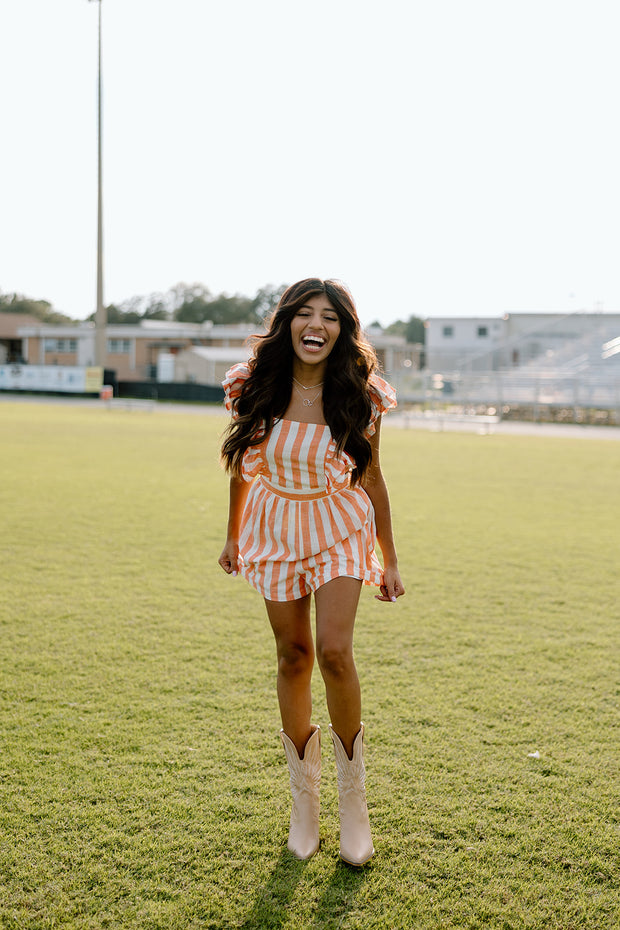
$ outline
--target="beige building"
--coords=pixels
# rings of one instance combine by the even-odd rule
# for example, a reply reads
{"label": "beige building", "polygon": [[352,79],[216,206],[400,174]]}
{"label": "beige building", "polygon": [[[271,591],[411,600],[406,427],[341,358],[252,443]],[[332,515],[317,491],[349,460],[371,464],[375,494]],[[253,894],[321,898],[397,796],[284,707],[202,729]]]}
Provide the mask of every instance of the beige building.
{"label": "beige building", "polygon": [[234,364],[245,361],[249,358],[250,350],[248,346],[234,347],[209,346],[193,346],[178,353],[174,359],[174,370],[173,381],[180,382],[213,385],[221,384],[228,369]]}
{"label": "beige building", "polygon": [[378,327],[369,327],[365,334],[375,350],[380,368],[387,379],[393,381],[396,387],[399,383],[401,378],[421,368],[422,362],[423,346],[419,344],[408,343],[404,337],[386,334]]}
{"label": "beige building", "polygon": [[[139,324],[120,324],[107,326],[107,350],[106,369],[115,371],[117,381],[169,381],[219,385],[228,367],[248,358],[251,352],[251,337],[259,328],[250,324],[217,325],[209,321],[199,324],[144,320]],[[92,367],[95,357],[95,326],[90,322],[68,325],[52,325],[30,320],[17,329],[24,364]],[[419,369],[421,347],[407,344],[403,337],[386,335],[379,328],[370,328],[367,334],[377,353],[381,368],[387,378],[398,380],[403,373]]]}
{"label": "beige building", "polygon": [[27,326],[38,325],[38,319],[22,313],[0,312],[0,364],[18,364],[24,362],[23,351],[23,341],[18,331]]}
{"label": "beige building", "polygon": [[[203,324],[177,323],[162,321],[146,320],[137,325],[124,324],[107,326],[107,350],[106,369],[115,370],[118,381],[143,381],[156,379],[160,354],[174,355],[193,347],[217,347],[231,350],[231,364],[238,359],[239,348],[244,346],[256,328],[247,324],[215,325],[209,321]],[[23,362],[36,365],[90,366],[94,364],[95,352],[95,327],[91,322],[65,326],[38,324],[19,327],[18,335],[21,339]]]}

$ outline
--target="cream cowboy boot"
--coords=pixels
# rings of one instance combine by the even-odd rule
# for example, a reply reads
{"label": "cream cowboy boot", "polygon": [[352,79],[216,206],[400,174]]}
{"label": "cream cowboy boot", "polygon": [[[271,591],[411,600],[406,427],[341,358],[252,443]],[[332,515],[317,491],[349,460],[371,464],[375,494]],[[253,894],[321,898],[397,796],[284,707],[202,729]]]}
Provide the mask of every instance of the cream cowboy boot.
{"label": "cream cowboy boot", "polygon": [[302,860],[308,859],[316,853],[319,847],[319,794],[321,761],[320,750],[320,727],[316,726],[304,749],[303,759],[300,759],[296,747],[283,730],[279,730],[289,769],[292,800],[288,848],[296,857]]}
{"label": "cream cowboy boot", "polygon": [[341,833],[340,840],[340,858],[350,865],[361,866],[370,859],[374,852],[369,822],[365,791],[365,771],[363,759],[363,743],[364,727],[363,722],[353,744],[353,759],[349,759],[341,740],[330,724],[330,732],[333,742],[336,760],[339,798],[339,809]]}

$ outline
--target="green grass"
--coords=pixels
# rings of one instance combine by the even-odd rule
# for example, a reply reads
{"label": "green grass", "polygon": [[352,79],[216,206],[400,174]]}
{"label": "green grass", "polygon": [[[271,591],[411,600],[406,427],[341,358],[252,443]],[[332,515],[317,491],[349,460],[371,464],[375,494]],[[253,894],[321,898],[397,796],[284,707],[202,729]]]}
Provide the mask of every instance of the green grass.
{"label": "green grass", "polygon": [[[54,928],[297,928],[488,928],[558,930],[616,928],[619,924],[618,745],[619,516],[620,445],[606,442],[384,430],[383,451],[407,596],[396,605],[378,605],[368,588],[362,595],[355,649],[363,690],[369,804],[377,854],[368,867],[358,871],[339,863],[335,770],[325,738],[321,852],[306,864],[286,853],[289,806],[287,774],[278,735],[274,651],[261,600],[241,579],[228,579],[216,566],[226,523],[227,483],[217,464],[218,437],[226,421],[218,416],[13,403],[0,403],[0,928]],[[315,678],[315,717],[326,729],[328,720],[319,677]]]}

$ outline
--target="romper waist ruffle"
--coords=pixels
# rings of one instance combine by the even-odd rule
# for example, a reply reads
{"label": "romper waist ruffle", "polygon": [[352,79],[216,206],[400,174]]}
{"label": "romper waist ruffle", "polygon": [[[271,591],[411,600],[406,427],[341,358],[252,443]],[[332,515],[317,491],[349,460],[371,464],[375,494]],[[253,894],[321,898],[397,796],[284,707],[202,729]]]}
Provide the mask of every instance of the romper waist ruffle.
{"label": "romper waist ruffle", "polygon": [[243,517],[243,529],[240,541],[240,553],[244,562],[283,561],[295,561],[308,558],[333,547],[337,543],[353,535],[366,526],[374,525],[374,511],[367,493],[360,487],[332,490],[301,492],[288,491],[260,478],[251,486]]}

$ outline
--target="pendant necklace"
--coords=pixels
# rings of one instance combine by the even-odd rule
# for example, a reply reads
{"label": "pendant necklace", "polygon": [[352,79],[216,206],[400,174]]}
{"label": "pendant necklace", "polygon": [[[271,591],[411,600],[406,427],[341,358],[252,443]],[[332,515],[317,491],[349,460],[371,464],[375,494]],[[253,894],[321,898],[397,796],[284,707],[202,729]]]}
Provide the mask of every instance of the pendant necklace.
{"label": "pendant necklace", "polygon": [[306,387],[299,382],[293,377],[294,386],[298,385],[305,391],[307,391],[317,387],[320,389],[313,398],[305,397],[301,392],[297,386],[295,388],[302,399],[302,402],[305,407],[312,407],[321,393],[322,382],[317,385],[314,385]]}

